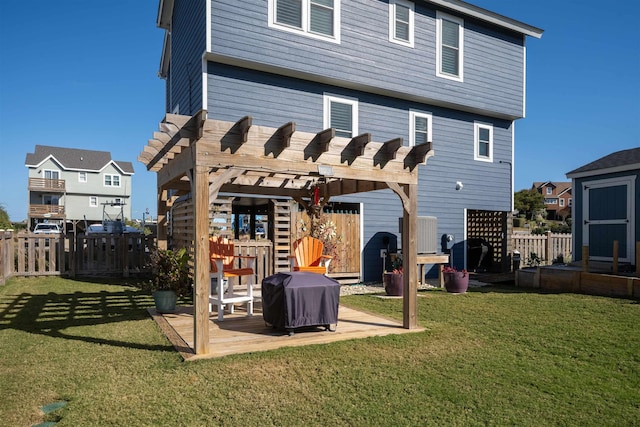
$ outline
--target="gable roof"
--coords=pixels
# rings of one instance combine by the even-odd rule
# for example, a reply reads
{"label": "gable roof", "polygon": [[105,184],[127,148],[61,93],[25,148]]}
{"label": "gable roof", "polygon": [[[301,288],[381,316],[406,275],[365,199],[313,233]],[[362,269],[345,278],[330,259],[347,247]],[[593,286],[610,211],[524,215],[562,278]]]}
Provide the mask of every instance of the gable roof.
{"label": "gable roof", "polygon": [[633,148],[612,153],[567,173],[566,176],[569,178],[578,178],[582,177],[634,170],[640,170],[640,148]]}
{"label": "gable roof", "polygon": [[568,190],[571,190],[572,183],[566,181],[560,182],[548,181],[543,182],[534,182],[531,189],[541,190],[543,187],[550,186],[554,187],[556,190],[556,197],[564,193]]}
{"label": "gable roof", "polygon": [[118,161],[112,160],[110,152],[60,147],[36,145],[34,153],[27,153],[25,163],[26,167],[36,167],[49,158],[53,158],[64,169],[70,170],[99,171],[111,163],[115,165],[123,174],[130,175],[134,173],[132,162]]}

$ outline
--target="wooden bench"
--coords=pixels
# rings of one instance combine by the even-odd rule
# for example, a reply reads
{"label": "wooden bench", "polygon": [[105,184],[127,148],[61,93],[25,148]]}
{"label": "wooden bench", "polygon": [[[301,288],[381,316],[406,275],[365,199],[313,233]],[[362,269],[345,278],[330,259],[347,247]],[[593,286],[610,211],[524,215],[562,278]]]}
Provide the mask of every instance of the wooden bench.
{"label": "wooden bench", "polygon": [[[214,236],[209,239],[210,253],[210,272],[211,284],[209,300],[209,309],[211,313],[213,305],[217,306],[218,320],[223,322],[224,316],[224,309],[227,304],[230,313],[233,313],[234,304],[242,303],[246,303],[248,316],[253,316],[253,287],[255,280],[255,264],[256,258],[252,256],[236,256],[234,253],[234,245],[232,241],[226,238]],[[246,285],[246,293],[235,293],[233,287],[233,281],[227,280],[230,278],[238,278],[247,276]],[[239,266],[235,267],[236,259],[239,264],[245,260],[246,267]],[[226,282],[228,288],[223,287]]]}

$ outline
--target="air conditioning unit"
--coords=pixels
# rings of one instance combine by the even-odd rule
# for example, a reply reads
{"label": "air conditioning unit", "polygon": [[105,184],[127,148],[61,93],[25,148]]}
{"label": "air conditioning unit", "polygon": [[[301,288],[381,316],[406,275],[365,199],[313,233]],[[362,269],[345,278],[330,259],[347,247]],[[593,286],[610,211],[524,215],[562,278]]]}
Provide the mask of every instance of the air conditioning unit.
{"label": "air conditioning unit", "polygon": [[[429,216],[419,216],[417,219],[417,233],[416,237],[418,254],[433,254],[438,252],[437,249],[439,241],[437,227],[437,217]],[[402,236],[402,228],[403,218],[399,218],[399,231]]]}

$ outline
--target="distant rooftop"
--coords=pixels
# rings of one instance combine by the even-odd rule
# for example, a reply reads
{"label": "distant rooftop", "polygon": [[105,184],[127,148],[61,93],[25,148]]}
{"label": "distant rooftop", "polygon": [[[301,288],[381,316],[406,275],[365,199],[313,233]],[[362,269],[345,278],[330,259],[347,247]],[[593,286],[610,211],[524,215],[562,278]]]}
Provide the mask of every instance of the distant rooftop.
{"label": "distant rooftop", "polygon": [[26,167],[36,167],[50,157],[54,158],[64,169],[70,170],[99,171],[112,162],[125,174],[134,174],[133,164],[130,162],[112,160],[110,152],[71,148],[36,145],[34,153],[27,153],[25,163]]}
{"label": "distant rooftop", "polygon": [[612,153],[567,173],[567,178],[579,178],[583,176],[588,176],[609,173],[640,169],[640,148],[633,148]]}

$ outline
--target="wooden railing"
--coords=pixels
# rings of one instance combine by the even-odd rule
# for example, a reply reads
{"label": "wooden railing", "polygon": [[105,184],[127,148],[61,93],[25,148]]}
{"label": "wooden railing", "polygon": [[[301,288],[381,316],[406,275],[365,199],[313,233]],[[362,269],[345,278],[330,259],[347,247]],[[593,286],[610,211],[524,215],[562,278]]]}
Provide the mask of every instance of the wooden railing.
{"label": "wooden railing", "polygon": [[60,205],[29,204],[29,215],[33,217],[42,217],[46,215],[50,215],[52,217],[64,217],[65,211],[65,207]]}
{"label": "wooden railing", "polygon": [[572,234],[555,234],[548,232],[542,235],[520,234],[514,234],[512,238],[513,247],[514,251],[519,251],[521,255],[521,266],[527,266],[527,262],[531,258],[531,254],[535,253],[539,258],[543,260],[542,265],[549,265],[561,255],[565,262],[571,261],[572,255]]}
{"label": "wooden railing", "polygon": [[28,189],[31,191],[40,191],[61,192],[65,192],[65,180],[55,179],[33,178],[29,178],[28,183]]}

